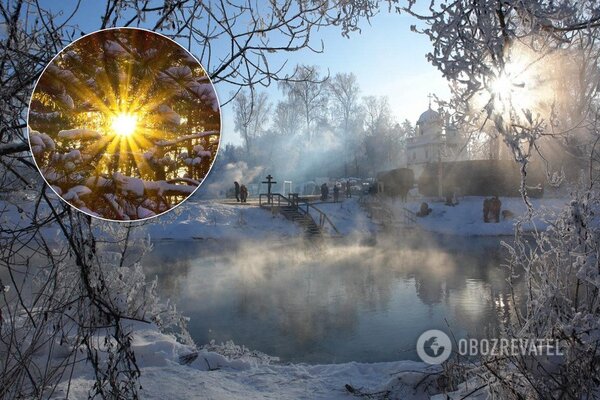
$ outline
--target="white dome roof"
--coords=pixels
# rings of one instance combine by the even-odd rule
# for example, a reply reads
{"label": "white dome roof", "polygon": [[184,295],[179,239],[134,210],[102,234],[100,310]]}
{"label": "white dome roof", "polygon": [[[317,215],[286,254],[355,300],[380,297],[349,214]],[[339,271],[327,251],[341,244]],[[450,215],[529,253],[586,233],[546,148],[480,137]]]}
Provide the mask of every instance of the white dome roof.
{"label": "white dome roof", "polygon": [[417,122],[418,126],[419,125],[430,123],[441,123],[442,119],[439,113],[429,108],[429,109],[422,113]]}

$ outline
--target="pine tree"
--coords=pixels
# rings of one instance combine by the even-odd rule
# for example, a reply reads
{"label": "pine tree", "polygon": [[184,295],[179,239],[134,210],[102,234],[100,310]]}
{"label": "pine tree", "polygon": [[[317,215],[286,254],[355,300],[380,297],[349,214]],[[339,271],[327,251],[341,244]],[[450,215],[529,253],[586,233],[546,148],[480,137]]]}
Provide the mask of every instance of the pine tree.
{"label": "pine tree", "polygon": [[111,29],[86,36],[66,48],[48,66],[37,83],[31,103],[29,119],[31,148],[42,174],[57,194],[72,205],[89,214],[111,219],[124,220],[146,218],[167,211],[193,193],[209,170],[216,154],[219,142],[220,112],[215,92],[203,68],[187,51],[168,39],[151,32],[133,29]]}

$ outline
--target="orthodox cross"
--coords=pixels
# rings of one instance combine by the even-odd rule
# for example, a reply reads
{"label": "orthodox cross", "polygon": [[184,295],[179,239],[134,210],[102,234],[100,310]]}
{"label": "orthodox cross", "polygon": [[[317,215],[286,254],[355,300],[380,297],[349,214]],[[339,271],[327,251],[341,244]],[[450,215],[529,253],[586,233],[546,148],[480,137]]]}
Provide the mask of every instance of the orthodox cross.
{"label": "orthodox cross", "polygon": [[268,203],[272,202],[271,201],[271,189],[272,185],[278,183],[275,181],[273,181],[273,177],[269,174],[266,178],[267,179],[266,181],[262,181],[262,183],[267,184],[268,191],[267,196],[268,194]]}

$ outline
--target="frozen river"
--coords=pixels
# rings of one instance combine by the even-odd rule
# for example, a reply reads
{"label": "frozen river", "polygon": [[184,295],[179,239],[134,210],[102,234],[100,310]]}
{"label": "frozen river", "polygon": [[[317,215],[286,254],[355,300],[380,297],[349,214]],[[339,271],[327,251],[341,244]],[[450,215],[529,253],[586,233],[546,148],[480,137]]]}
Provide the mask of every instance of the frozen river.
{"label": "frozen river", "polygon": [[284,362],[333,363],[352,361],[375,362],[417,358],[414,349],[417,337],[425,330],[436,328],[452,333],[458,338],[468,336],[493,337],[500,323],[511,315],[509,310],[514,301],[519,302],[522,284],[517,281],[514,298],[507,280],[509,273],[501,264],[505,253],[497,238],[450,237],[413,235],[409,238],[379,239],[376,244],[365,245],[338,243],[318,246],[295,241],[281,242],[228,243],[224,241],[173,241],[157,243],[144,262],[149,279],[158,274],[162,298],[170,297],[185,315],[191,318],[189,329],[197,344],[230,341],[278,357]]}

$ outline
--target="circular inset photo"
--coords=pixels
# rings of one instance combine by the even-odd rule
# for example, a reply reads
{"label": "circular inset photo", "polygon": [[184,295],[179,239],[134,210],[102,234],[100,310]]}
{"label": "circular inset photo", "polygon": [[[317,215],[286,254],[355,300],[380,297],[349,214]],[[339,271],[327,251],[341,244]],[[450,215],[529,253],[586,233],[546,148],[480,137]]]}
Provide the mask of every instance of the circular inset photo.
{"label": "circular inset photo", "polygon": [[30,147],[36,163],[44,179],[63,200],[87,214],[105,219],[121,221],[146,219],[168,211],[189,197],[199,186],[210,170],[218,150],[220,135],[220,109],[216,93],[205,70],[189,52],[171,39],[147,30],[127,28],[118,28],[99,31],[83,37],[64,48],[48,65],[37,82],[31,99],[28,117]]}

